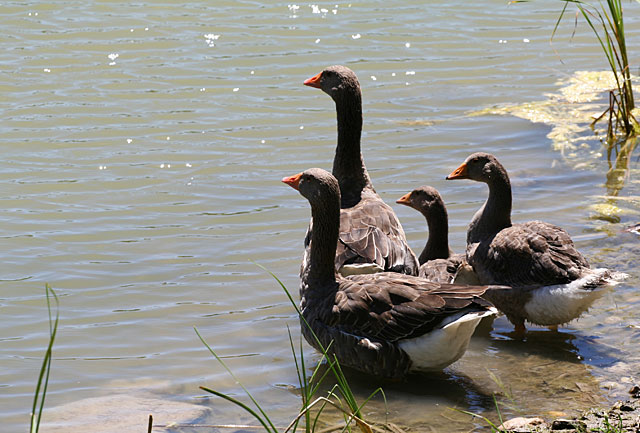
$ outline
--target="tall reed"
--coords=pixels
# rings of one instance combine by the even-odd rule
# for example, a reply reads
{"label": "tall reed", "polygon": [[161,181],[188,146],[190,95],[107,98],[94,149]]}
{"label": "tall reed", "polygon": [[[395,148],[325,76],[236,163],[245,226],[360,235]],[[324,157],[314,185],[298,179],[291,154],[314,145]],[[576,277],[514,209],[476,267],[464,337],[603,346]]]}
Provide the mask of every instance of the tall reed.
{"label": "tall reed", "polygon": [[606,0],[606,7],[600,2],[600,10],[595,6],[580,0],[563,0],[565,4],[554,30],[554,34],[569,4],[574,3],[596,36],[604,53],[616,81],[617,91],[610,94],[610,105],[603,115],[609,114],[608,129],[608,138],[612,139],[617,131],[621,131],[626,138],[635,132],[638,124],[632,113],[635,106],[625,37],[622,0]]}
{"label": "tall reed", "polygon": [[[610,147],[615,140],[617,135],[621,135],[623,140],[640,132],[640,127],[632,112],[635,107],[630,68],[627,51],[623,15],[622,0],[606,0],[606,5],[599,1],[599,7],[581,0],[561,0],[564,5],[553,30],[551,38],[555,36],[561,21],[567,12],[567,8],[571,4],[575,5],[580,13],[594,33],[601,47],[616,81],[616,89],[610,92],[609,107],[599,117],[595,119],[592,125],[604,118],[608,118],[607,135]],[[514,0],[513,3],[527,2],[531,0]]]}

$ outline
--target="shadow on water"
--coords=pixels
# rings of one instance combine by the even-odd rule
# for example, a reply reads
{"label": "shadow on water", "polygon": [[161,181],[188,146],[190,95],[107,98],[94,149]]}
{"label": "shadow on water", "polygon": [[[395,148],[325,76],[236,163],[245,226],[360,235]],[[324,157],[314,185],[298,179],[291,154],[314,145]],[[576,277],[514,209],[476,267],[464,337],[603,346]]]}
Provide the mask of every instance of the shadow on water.
{"label": "shadow on water", "polygon": [[482,321],[474,334],[474,340],[483,339],[487,340],[488,350],[509,353],[525,354],[560,362],[585,364],[590,366],[605,367],[618,362],[622,354],[619,350],[600,343],[599,337],[584,334],[580,331],[566,327],[560,327],[557,331],[530,325],[525,334],[519,334],[514,331],[514,327],[504,317],[496,318],[488,318]]}
{"label": "shadow on water", "polygon": [[558,361],[568,363],[582,364],[590,366],[607,367],[619,361],[621,355],[620,351],[608,346],[600,345],[598,337],[582,334],[577,331],[563,329],[558,331],[546,330],[535,328],[527,331],[525,335],[521,336],[512,331],[503,332],[499,331],[492,333],[493,340],[492,347],[500,351],[514,352],[547,358],[552,362]]}
{"label": "shadow on water", "polygon": [[610,367],[619,362],[623,355],[620,351],[602,343],[600,338],[567,328],[562,328],[558,331],[553,331],[542,328],[530,328],[524,336],[516,335],[505,319],[497,319],[488,348],[496,357],[489,367],[496,377],[494,381],[501,383],[497,393],[506,395],[515,405],[517,410],[506,412],[510,415],[517,416],[524,414],[544,416],[559,414],[575,414],[586,407],[601,404],[606,400],[598,378],[593,375],[593,370]]}
{"label": "shadow on water", "polygon": [[[379,387],[383,389],[386,400],[379,394],[367,404],[365,410],[371,421],[382,422],[389,421],[406,428],[428,428],[424,431],[466,431],[484,424],[460,411],[469,411],[496,421],[500,416],[507,417],[527,415],[576,414],[589,405],[596,405],[605,401],[598,380],[590,373],[593,367],[603,368],[616,363],[620,359],[618,351],[600,343],[598,337],[585,335],[578,331],[566,329],[552,331],[540,328],[529,329],[524,337],[516,335],[507,320],[500,317],[497,321],[486,320],[479,326],[467,353],[459,362],[442,372],[409,376],[404,381],[388,381],[372,378],[355,370],[344,368],[350,387],[361,403]],[[317,395],[327,395],[333,382],[329,371],[328,379]],[[322,373],[326,372],[326,366],[321,366]]]}
{"label": "shadow on water", "polygon": [[[384,397],[379,393],[366,404],[364,412],[367,421],[377,423],[391,422],[402,429],[439,432],[444,431],[468,431],[477,421],[457,410],[468,410],[477,413],[486,413],[491,412],[495,404],[492,390],[478,383],[464,373],[456,370],[411,375],[400,381],[393,381],[376,379],[349,368],[343,368],[351,389],[361,404],[378,388],[383,388]],[[318,390],[318,395],[325,395],[330,391],[332,380],[329,372],[329,380]],[[326,365],[320,366],[323,374],[326,370]],[[331,417],[327,416],[324,421],[331,423]],[[339,414],[335,414],[337,420]]]}

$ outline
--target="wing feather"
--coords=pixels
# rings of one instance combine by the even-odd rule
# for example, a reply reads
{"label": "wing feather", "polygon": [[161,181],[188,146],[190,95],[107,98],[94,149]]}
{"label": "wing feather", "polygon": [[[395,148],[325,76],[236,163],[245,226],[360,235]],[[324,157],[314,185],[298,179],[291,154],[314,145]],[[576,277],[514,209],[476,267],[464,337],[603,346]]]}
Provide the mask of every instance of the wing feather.
{"label": "wing feather", "polygon": [[335,299],[335,306],[332,310],[330,321],[332,326],[337,327],[346,333],[352,333],[374,340],[384,340],[390,342],[421,336],[437,328],[446,319],[465,310],[472,311],[484,311],[490,304],[479,297],[487,290],[488,286],[458,286],[428,282],[421,278],[393,273],[379,273],[372,275],[357,275],[339,279],[339,291]]}
{"label": "wing feather", "polygon": [[468,248],[468,259],[482,282],[490,284],[504,284],[516,287],[548,285],[566,283],[579,278],[584,268],[588,268],[588,262],[577,250],[567,232],[554,225],[539,221],[531,221],[504,229],[494,236]]}
{"label": "wing feather", "polygon": [[406,237],[401,225],[392,209],[374,192],[365,190],[359,203],[353,207],[341,210],[339,242],[336,257],[336,270],[346,264],[363,263],[375,263],[385,270],[390,270],[417,275],[418,262],[416,257],[407,244]]}

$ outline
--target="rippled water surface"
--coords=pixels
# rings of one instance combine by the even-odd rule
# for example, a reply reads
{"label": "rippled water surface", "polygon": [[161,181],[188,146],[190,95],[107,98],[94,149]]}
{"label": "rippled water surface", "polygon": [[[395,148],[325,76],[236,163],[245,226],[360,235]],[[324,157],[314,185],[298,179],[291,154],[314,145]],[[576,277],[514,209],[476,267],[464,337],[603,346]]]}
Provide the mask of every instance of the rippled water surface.
{"label": "rippled water surface", "polygon": [[[439,188],[449,208],[452,248],[463,250],[467,223],[486,197],[486,186],[469,182],[445,182],[443,178],[475,150],[494,152],[509,170],[514,190],[514,220],[543,219],[567,228],[592,264],[628,272],[632,277],[599,300],[585,316],[556,333],[534,327],[523,341],[514,338],[505,317],[479,328],[466,355],[442,374],[402,383],[383,384],[389,408],[378,398],[368,405],[367,417],[418,431],[467,431],[485,424],[450,408],[474,411],[497,420],[492,394],[497,392],[506,416],[568,414],[624,396],[640,366],[640,296],[637,291],[639,238],[621,229],[640,220],[639,160],[634,156],[623,188],[615,198],[605,184],[609,163],[598,141],[585,134],[573,151],[556,151],[551,123],[538,123],[485,109],[546,100],[579,70],[601,70],[606,66],[590,30],[581,22],[572,40],[573,14],[562,23],[552,46],[548,42],[559,11],[559,2],[544,1],[508,6],[500,1],[473,3],[457,0],[429,6],[417,1],[305,4],[239,1],[193,2],[5,2],[1,12],[0,87],[2,91],[0,229],[0,415],[7,431],[24,430],[49,331],[44,286],[48,282],[60,296],[60,321],[43,421],[54,420],[48,409],[89,398],[115,394],[140,395],[206,405],[212,412],[198,421],[213,424],[254,422],[239,410],[215,398],[204,400],[200,384],[241,397],[242,391],[197,339],[194,325],[282,426],[298,411],[297,378],[290,353],[287,324],[297,340],[299,328],[294,311],[278,284],[253,262],[266,266],[296,293],[303,238],[309,216],[308,203],[279,179],[313,166],[331,168],[336,137],[334,104],[328,96],[301,83],[330,64],[345,64],[355,70],[362,83],[365,121],[362,151],[377,191],[389,203],[421,183]],[[413,246],[418,251],[426,237],[424,219],[413,210],[394,205]],[[637,60],[640,38],[639,5],[625,1],[629,58]],[[374,389],[370,380],[354,373],[349,375],[361,400]],[[308,364],[320,357],[307,347]],[[599,204],[615,211],[604,216]],[[584,122],[566,126],[584,130]],[[563,102],[551,104],[562,112]]]}

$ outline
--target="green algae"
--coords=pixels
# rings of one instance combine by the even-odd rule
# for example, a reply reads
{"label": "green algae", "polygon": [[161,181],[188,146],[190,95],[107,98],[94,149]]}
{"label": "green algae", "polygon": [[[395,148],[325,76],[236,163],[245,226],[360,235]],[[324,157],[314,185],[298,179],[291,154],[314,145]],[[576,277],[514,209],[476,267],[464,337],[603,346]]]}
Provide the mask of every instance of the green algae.
{"label": "green algae", "polygon": [[[595,168],[597,162],[607,153],[606,130],[595,125],[591,127],[592,122],[604,112],[608,106],[608,94],[610,90],[615,89],[616,81],[612,71],[577,71],[574,75],[557,83],[559,87],[558,92],[545,94],[546,100],[489,107],[468,113],[469,118],[484,115],[512,115],[532,122],[550,125],[552,129],[547,136],[551,141],[552,149],[560,153],[567,164],[575,169],[586,169]],[[640,91],[640,80],[633,76],[634,90]],[[634,113],[640,112],[637,108]]]}
{"label": "green algae", "polygon": [[[601,166],[602,159],[606,156],[609,164],[605,182],[608,196],[616,197],[630,178],[638,175],[640,170],[630,168],[630,157],[638,142],[638,137],[632,137],[610,146],[607,140],[606,120],[594,121],[602,116],[609,106],[609,92],[616,88],[616,80],[612,71],[577,71],[574,75],[557,83],[559,87],[557,92],[545,94],[546,100],[489,107],[468,113],[468,117],[487,115],[509,115],[524,119],[534,123],[541,123],[551,126],[551,130],[547,135],[551,143],[551,148],[560,154],[564,163],[574,170],[595,170]],[[617,223],[627,211],[609,200],[590,206],[592,218]],[[640,91],[640,79],[632,75],[632,81],[635,91]],[[636,117],[640,113],[640,109],[636,108],[633,112]]]}

